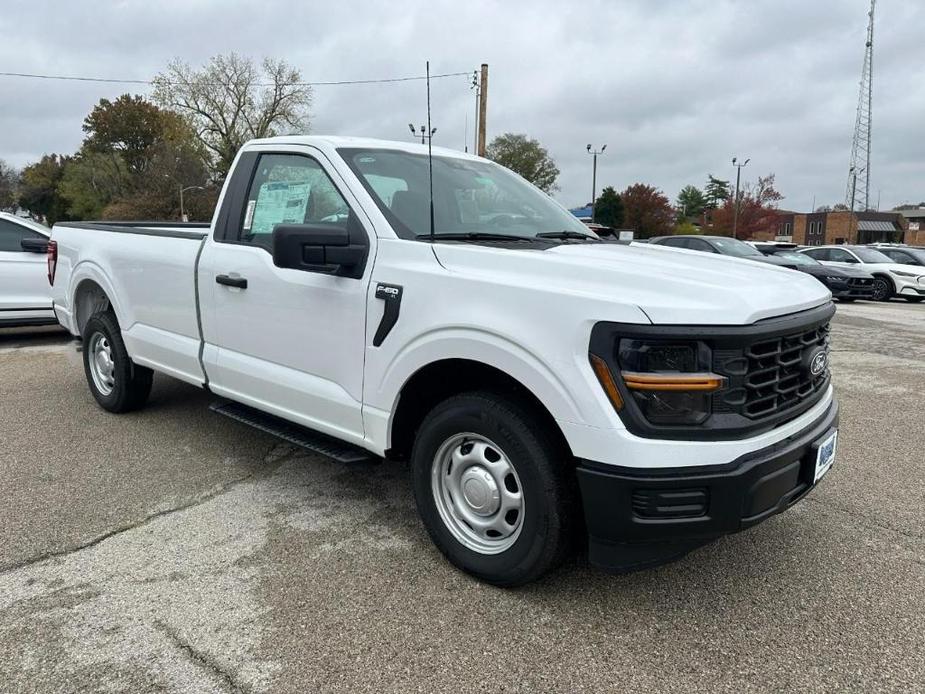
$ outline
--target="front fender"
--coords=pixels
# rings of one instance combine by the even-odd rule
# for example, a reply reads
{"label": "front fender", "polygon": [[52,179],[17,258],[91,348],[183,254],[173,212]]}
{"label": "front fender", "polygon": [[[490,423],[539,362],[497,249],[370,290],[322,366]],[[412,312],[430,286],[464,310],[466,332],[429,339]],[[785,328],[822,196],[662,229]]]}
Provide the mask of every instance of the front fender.
{"label": "front fender", "polygon": [[574,381],[567,372],[571,365],[559,365],[567,368],[554,369],[537,355],[505,336],[469,327],[445,327],[420,335],[397,351],[384,370],[381,377],[369,393],[368,404],[393,415],[397,408],[398,399],[404,386],[415,373],[432,363],[452,359],[460,359],[480,362],[497,369],[511,376],[538,398],[555,418],[562,421],[586,421],[588,407],[567,384]]}

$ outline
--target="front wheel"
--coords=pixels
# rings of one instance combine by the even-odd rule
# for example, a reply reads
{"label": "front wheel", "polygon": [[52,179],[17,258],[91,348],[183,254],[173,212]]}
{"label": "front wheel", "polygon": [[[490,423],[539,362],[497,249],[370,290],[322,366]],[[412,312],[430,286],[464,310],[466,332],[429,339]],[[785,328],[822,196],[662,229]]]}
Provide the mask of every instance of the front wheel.
{"label": "front wheel", "polygon": [[486,391],[455,396],[439,404],[422,422],[412,452],[413,483],[418,510],[434,543],[454,565],[484,581],[500,586],[511,587],[528,583],[552,568],[567,555],[574,530],[576,489],[574,474],[566,453],[530,409]]}
{"label": "front wheel", "polygon": [[873,299],[876,301],[888,301],[891,297],[893,293],[893,288],[890,280],[883,277],[878,276],[874,278],[873,287]]}
{"label": "front wheel", "polygon": [[83,358],[85,373],[90,390],[97,402],[106,410],[116,413],[126,412],[142,407],[147,400],[153,382],[153,373],[150,369],[135,364],[128,355],[117,320],[111,312],[102,312],[94,315],[88,319],[83,332]]}

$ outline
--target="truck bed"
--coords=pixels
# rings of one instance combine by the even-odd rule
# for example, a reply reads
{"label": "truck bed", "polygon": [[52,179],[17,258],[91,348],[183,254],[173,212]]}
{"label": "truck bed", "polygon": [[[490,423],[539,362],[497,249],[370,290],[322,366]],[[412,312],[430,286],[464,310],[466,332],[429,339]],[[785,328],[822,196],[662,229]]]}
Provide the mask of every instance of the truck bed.
{"label": "truck bed", "polygon": [[148,222],[63,222],[55,225],[51,237],[58,243],[58,264],[52,296],[58,318],[71,333],[79,335],[91,308],[86,290],[97,284],[112,301],[130,355],[138,363],[162,371],[187,382],[202,384],[205,378],[199,359],[201,338],[197,296],[196,259],[210,228],[209,224]]}

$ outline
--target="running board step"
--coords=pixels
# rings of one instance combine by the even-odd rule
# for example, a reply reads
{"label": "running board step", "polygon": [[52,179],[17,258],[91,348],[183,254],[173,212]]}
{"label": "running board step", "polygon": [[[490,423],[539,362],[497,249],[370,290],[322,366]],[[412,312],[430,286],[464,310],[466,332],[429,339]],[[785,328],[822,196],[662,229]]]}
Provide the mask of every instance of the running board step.
{"label": "running board step", "polygon": [[342,463],[365,463],[378,462],[378,458],[366,450],[338,440],[307,428],[239,403],[228,401],[216,401],[209,406],[212,411],[248,425],[284,440],[289,443],[328,457]]}

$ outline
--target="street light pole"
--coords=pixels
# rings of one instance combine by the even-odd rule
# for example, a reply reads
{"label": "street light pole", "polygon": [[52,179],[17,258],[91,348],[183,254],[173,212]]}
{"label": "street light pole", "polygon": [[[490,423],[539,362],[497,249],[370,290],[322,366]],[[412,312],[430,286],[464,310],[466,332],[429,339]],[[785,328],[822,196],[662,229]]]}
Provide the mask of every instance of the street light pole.
{"label": "street light pole", "polygon": [[[420,125],[420,129],[421,145],[425,144],[427,138],[432,138],[436,132],[438,128],[433,127],[428,134],[426,129],[424,125]],[[409,123],[409,128],[413,136],[417,138],[417,132],[414,127],[413,124]]]}
{"label": "street light pole", "polygon": [[607,145],[603,145],[599,150],[592,149],[592,144],[587,144],[586,151],[593,156],[592,190],[591,204],[593,216],[593,210],[596,198],[596,177],[597,159],[598,155],[602,155],[606,149]]}
{"label": "street light pole", "polygon": [[733,156],[732,163],[737,169],[736,183],[734,203],[734,215],[733,238],[737,238],[737,224],[740,202],[739,195],[740,185],[741,169],[745,167],[749,162],[750,158],[745,160],[742,164],[737,163],[737,158]]}
{"label": "street light pole", "polygon": [[188,222],[185,212],[184,207],[184,192],[195,189],[202,190],[205,188],[202,186],[190,186],[184,187],[180,186],[179,190],[180,204],[181,222]]}

